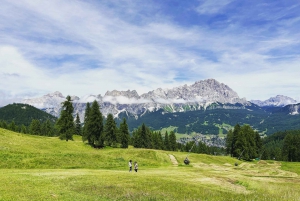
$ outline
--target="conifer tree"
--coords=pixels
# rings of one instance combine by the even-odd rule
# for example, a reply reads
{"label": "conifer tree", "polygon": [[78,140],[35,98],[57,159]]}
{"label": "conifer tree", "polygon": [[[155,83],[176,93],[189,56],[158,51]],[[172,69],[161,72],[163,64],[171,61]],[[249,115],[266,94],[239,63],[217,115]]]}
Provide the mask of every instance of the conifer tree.
{"label": "conifer tree", "polygon": [[129,140],[130,137],[127,123],[125,118],[123,118],[123,120],[121,124],[120,125],[119,134],[120,132],[120,138],[121,148],[128,148]]}
{"label": "conifer tree", "polygon": [[115,146],[117,142],[117,133],[116,122],[115,122],[112,114],[108,114],[104,127],[104,132],[105,140],[108,146]]}
{"label": "conifer tree", "polygon": [[293,162],[291,161],[296,161],[292,159],[294,159],[295,151],[293,135],[289,133],[285,136],[283,143],[282,154],[282,156],[283,160]]}
{"label": "conifer tree", "polygon": [[159,148],[159,144],[158,133],[157,132],[153,132],[152,135],[153,148],[158,150]]}
{"label": "conifer tree", "polygon": [[47,119],[43,124],[44,134],[42,135],[49,136],[53,136],[55,135],[55,131],[53,125],[49,119]]}
{"label": "conifer tree", "polygon": [[28,127],[30,127],[29,131],[30,129],[30,134],[36,135],[40,135],[41,133],[41,128],[40,121],[36,119],[33,119],[31,122],[30,126]]}
{"label": "conifer tree", "polygon": [[140,144],[141,148],[148,148],[148,139],[149,141],[148,137],[145,124],[143,123],[141,128],[140,135]]}
{"label": "conifer tree", "polygon": [[[241,128],[239,124],[236,124],[233,131],[232,146],[232,153],[233,157],[239,157],[239,156],[243,150],[243,147],[242,150],[240,150],[242,145],[239,143],[237,144],[238,136],[239,138]],[[239,145],[240,147],[239,146],[237,151],[237,146],[237,145]]]}
{"label": "conifer tree", "polygon": [[9,125],[9,130],[13,131],[17,131],[16,125],[14,121],[12,121]]}
{"label": "conifer tree", "polygon": [[226,143],[226,153],[229,154],[232,158],[233,154],[233,134],[232,130],[229,130],[227,134]]}
{"label": "conifer tree", "polygon": [[73,135],[75,132],[75,127],[72,114],[73,114],[74,109],[72,103],[71,97],[69,96],[67,96],[65,101],[62,104],[62,110],[60,116],[60,117],[57,122],[59,132],[60,136],[60,139],[65,139],[66,141],[71,140],[73,140]]}
{"label": "conifer tree", "polygon": [[75,134],[78,135],[82,135],[82,129],[80,119],[78,114],[77,112],[75,123]]}
{"label": "conifer tree", "polygon": [[132,138],[133,144],[133,146],[136,148],[140,148],[141,146],[141,144],[140,139],[141,139],[140,135],[141,131],[140,133],[141,127],[137,128],[139,129],[133,131],[132,137],[133,139]]}
{"label": "conifer tree", "polygon": [[158,146],[160,150],[163,150],[164,146],[163,138],[161,133],[159,130],[158,135]]}
{"label": "conifer tree", "polygon": [[94,147],[102,147],[104,146],[103,131],[103,119],[102,114],[100,111],[100,107],[97,101],[95,100],[92,104],[92,105],[88,114],[87,122],[85,122],[85,130],[89,144]]}
{"label": "conifer tree", "polygon": [[170,150],[169,139],[168,133],[166,130],[164,141],[164,150]]}
{"label": "conifer tree", "polygon": [[89,142],[87,143],[92,144],[90,140],[90,135],[87,131],[88,124],[89,122],[90,112],[91,108],[90,110],[90,104],[91,103],[87,102],[85,111],[84,122],[84,126],[82,132],[82,139],[84,143],[87,139],[88,141]]}
{"label": "conifer tree", "polygon": [[23,123],[21,126],[21,133],[26,134],[27,134],[27,128]]}
{"label": "conifer tree", "polygon": [[176,151],[177,149],[176,136],[174,132],[175,131],[171,131],[169,137],[169,146],[171,151]]}

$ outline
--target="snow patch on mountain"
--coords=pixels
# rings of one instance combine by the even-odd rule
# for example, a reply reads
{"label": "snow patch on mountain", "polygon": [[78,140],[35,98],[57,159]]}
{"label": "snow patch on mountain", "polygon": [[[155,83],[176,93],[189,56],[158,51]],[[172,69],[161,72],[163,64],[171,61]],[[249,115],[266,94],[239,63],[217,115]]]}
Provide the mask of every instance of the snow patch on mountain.
{"label": "snow patch on mountain", "polygon": [[294,104],[298,103],[299,102],[294,99],[286,96],[280,95],[275,96],[277,97],[272,97],[264,101],[258,100],[253,100],[249,101],[261,107],[283,107],[287,105]]}
{"label": "snow patch on mountain", "polygon": [[[218,102],[224,104],[228,103],[232,104],[239,103],[243,105],[249,105],[245,98],[239,98],[238,94],[229,87],[228,86],[213,79],[207,79],[209,80],[198,81],[191,85],[190,86],[186,85],[181,86],[170,89],[164,89],[160,88],[140,95],[134,90],[120,91],[115,90],[106,92],[104,96],[98,95],[89,95],[79,98],[76,96],[72,96],[74,108],[74,114],[78,113],[81,120],[84,120],[84,114],[87,102],[92,102],[95,100],[99,103],[102,113],[106,116],[110,113],[117,117],[121,112],[125,112],[136,117],[140,115],[144,114],[148,111],[152,112],[161,109],[165,109],[169,112],[183,112],[187,110],[198,110],[207,108],[210,104]],[[66,98],[59,92],[55,92],[39,98],[27,99],[23,101],[23,103],[30,104],[56,116],[59,116],[61,108],[61,104]]]}

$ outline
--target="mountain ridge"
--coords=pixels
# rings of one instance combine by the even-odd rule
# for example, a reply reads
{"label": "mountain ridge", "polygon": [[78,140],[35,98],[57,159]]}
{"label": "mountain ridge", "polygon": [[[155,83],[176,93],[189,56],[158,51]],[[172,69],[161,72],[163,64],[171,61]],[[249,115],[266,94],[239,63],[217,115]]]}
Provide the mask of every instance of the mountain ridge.
{"label": "mountain ridge", "polygon": [[[107,91],[104,96],[100,95],[90,95],[80,98],[76,96],[71,96],[74,105],[75,113],[79,113],[80,119],[83,120],[86,103],[96,100],[99,102],[102,113],[106,116],[111,112],[116,118],[120,113],[125,111],[135,116],[136,118],[147,111],[156,111],[160,109],[163,109],[169,112],[182,112],[188,110],[195,110],[204,109],[209,105],[215,102],[234,104],[239,103],[245,105],[249,105],[249,102],[244,98],[240,98],[237,93],[228,86],[213,79],[196,81],[193,85],[184,85],[168,89],[159,88],[140,95],[135,90],[119,91],[117,90]],[[61,109],[61,104],[65,99],[61,92],[56,91],[56,92],[45,95],[43,97],[31,99],[24,99],[21,103],[32,105],[45,111],[57,117],[58,117]]]}
{"label": "mountain ridge", "polygon": [[252,100],[249,102],[251,102],[261,107],[283,107],[287,105],[296,104],[299,102],[294,99],[283,95],[278,95],[274,97],[271,97],[268,99],[264,101],[258,100]]}

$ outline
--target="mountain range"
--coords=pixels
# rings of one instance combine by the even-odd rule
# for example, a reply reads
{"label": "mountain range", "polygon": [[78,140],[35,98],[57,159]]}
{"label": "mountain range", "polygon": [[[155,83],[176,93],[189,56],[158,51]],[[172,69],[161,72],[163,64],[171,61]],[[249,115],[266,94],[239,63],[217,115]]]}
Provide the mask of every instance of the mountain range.
{"label": "mountain range", "polygon": [[[76,96],[71,96],[74,107],[74,115],[78,113],[82,122],[83,120],[87,102],[92,102],[95,100],[99,103],[102,114],[105,116],[110,113],[114,115],[116,119],[127,118],[131,124],[130,129],[136,128],[141,123],[147,123],[154,129],[160,129],[166,127],[172,126],[176,127],[178,132],[185,133],[193,132],[216,133],[226,133],[228,129],[238,123],[248,123],[252,125],[262,132],[271,132],[276,126],[271,128],[262,125],[270,124],[269,121],[274,121],[270,116],[275,117],[277,113],[294,116],[300,113],[300,107],[296,100],[285,96],[279,95],[264,101],[254,100],[249,102],[244,98],[240,98],[237,93],[228,86],[213,79],[198,81],[191,85],[185,85],[168,89],[159,88],[140,95],[135,90],[119,91],[115,90],[106,92],[103,97],[101,94],[84,96],[80,98]],[[59,92],[55,92],[42,96],[44,97],[23,100],[22,103],[31,105],[57,117],[59,116],[61,109],[61,102],[65,101],[65,96]],[[239,120],[244,119],[244,122]],[[160,122],[157,122],[158,118]]]}
{"label": "mountain range", "polygon": [[[103,115],[106,116],[110,113],[117,117],[122,112],[126,112],[137,117],[147,111],[156,111],[160,109],[163,109],[169,112],[181,112],[189,110],[197,110],[204,109],[211,104],[216,102],[233,104],[238,103],[245,105],[249,104],[245,98],[241,99],[236,92],[235,92],[228,86],[213,79],[207,79],[209,80],[199,81],[190,86],[186,85],[181,86],[170,89],[163,89],[159,88],[150,92],[139,95],[135,90],[119,91],[115,90],[106,92],[104,96],[100,95],[90,95],[80,98],[76,96],[70,96],[74,103],[75,113],[79,114],[80,118],[83,119],[86,103],[96,100],[99,102]],[[44,97],[23,100],[22,103],[32,105],[49,113],[55,116],[59,116],[61,107],[61,103],[66,99],[60,92],[55,92],[42,96]]]}

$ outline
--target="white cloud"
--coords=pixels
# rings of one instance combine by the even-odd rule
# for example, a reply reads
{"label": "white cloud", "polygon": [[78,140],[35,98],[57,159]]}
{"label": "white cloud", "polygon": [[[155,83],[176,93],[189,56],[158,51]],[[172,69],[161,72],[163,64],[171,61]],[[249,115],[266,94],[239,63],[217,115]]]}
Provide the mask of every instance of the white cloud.
{"label": "white cloud", "polygon": [[[160,87],[167,88],[191,83],[206,78],[214,78],[226,84],[248,99],[258,99],[272,93],[281,92],[285,89],[290,89],[289,94],[295,96],[295,89],[291,87],[285,88],[279,86],[299,86],[295,76],[299,74],[298,57],[298,52],[294,50],[299,46],[298,32],[292,33],[285,31],[285,26],[295,26],[299,22],[298,18],[286,20],[287,24],[282,23],[274,33],[269,33],[270,26],[264,26],[254,29],[246,29],[237,22],[230,23],[236,16],[229,20],[228,26],[222,29],[211,29],[207,26],[193,26],[185,27],[173,22],[166,16],[161,13],[156,13],[155,6],[139,4],[134,1],[113,1],[109,7],[106,2],[93,4],[88,1],[61,1],[55,0],[49,1],[25,0],[23,1],[3,1],[0,8],[0,82],[3,95],[2,101],[8,102],[15,97],[27,94],[38,96],[58,90],[67,95],[103,94],[108,90],[120,90],[135,89],[140,94]],[[217,1],[202,1],[197,11],[202,14],[208,14],[221,13],[232,1]],[[282,62],[275,61],[279,56],[271,53],[275,50],[284,50],[288,53],[280,54]],[[154,15],[143,15],[148,12]]]}

